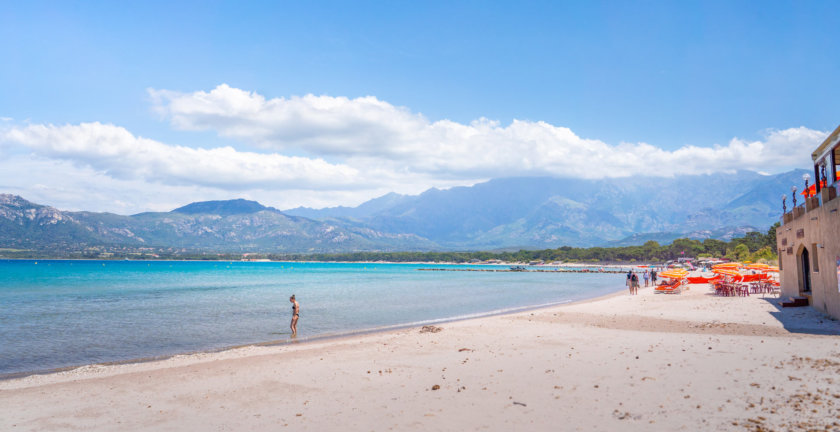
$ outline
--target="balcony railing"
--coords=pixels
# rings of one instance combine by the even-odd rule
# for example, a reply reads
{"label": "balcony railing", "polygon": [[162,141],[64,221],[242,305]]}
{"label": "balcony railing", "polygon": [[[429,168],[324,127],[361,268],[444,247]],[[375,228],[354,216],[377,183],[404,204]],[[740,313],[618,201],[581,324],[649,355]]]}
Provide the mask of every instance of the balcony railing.
{"label": "balcony railing", "polygon": [[783,214],[781,220],[783,225],[789,223],[803,215],[807,212],[809,212],[818,208],[837,197],[837,185],[831,185],[821,189],[820,193],[805,198],[805,202],[801,205],[794,207],[790,212]]}

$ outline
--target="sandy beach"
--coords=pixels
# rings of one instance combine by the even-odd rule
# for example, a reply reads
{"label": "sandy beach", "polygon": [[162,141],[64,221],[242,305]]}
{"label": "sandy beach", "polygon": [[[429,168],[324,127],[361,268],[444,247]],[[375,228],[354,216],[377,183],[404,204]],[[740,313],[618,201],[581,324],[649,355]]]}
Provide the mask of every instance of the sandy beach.
{"label": "sandy beach", "polygon": [[[0,430],[383,430],[693,430],[840,430],[840,324],[809,308],[781,308],[776,298],[760,296],[718,298],[698,284],[680,295],[654,295],[652,288],[642,288],[638,297],[620,293],[606,298],[521,313],[441,324],[435,333],[418,328],[278,346],[253,346],[220,352],[178,356],[159,361],[114,365],[94,365],[57,373],[0,381]],[[299,325],[305,335],[306,320]]]}

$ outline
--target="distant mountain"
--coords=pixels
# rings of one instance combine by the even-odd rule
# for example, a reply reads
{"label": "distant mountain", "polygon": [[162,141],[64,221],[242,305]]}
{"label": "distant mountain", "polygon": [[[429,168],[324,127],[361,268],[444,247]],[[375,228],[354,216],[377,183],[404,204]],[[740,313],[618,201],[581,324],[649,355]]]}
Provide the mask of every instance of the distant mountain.
{"label": "distant mountain", "polygon": [[6,194],[0,194],[0,248],[25,249],[66,249],[81,245],[100,244],[106,241],[104,237],[98,235],[75,219],[69,214],[50,207],[32,203],[17,196]]}
{"label": "distant mountain", "polygon": [[193,215],[196,214],[213,214],[225,216],[254,213],[265,210],[279,212],[279,210],[263,206],[257,202],[241,199],[221,201],[209,201],[192,203],[182,207],[172,210],[172,213],[180,213]]}
{"label": "distant mountain", "polygon": [[520,248],[553,248],[563,246],[611,246],[641,244],[651,239],[663,244],[680,237],[729,239],[753,230],[764,231],[781,216],[780,196],[799,183],[804,169],[771,176],[745,171],[726,174],[683,176],[672,178],[641,177],[598,180],[547,178],[506,178],[447,190],[431,189],[415,196],[389,194],[354,207],[318,209],[299,208],[283,211],[243,199],[192,203],[168,212],[151,212],[125,216],[107,213],[67,212],[30,202],[18,196],[0,194],[0,248],[77,251],[92,247],[163,248],[195,251],[316,253],[358,251],[493,250]]}
{"label": "distant mountain", "polygon": [[804,183],[801,177],[809,171],[803,170],[796,170],[774,176],[748,188],[744,188],[745,192],[726,204],[723,208],[721,224],[727,224],[731,221],[756,220],[771,224],[779,220],[781,213],[781,196],[786,194],[788,207],[792,208],[791,191],[791,186],[797,186],[797,198],[800,205],[805,199],[799,194],[803,189]]}
{"label": "distant mountain", "polygon": [[357,207],[347,207],[343,206],[333,207],[326,209],[315,209],[304,207],[300,207],[284,211],[286,214],[300,216],[315,219],[323,219],[340,218],[354,220],[359,220],[368,218],[379,212],[410,200],[409,196],[397,194],[392,192],[382,196],[365,202]]}
{"label": "distant mountain", "polygon": [[467,187],[458,187],[446,190],[431,189],[417,196],[386,196],[361,205],[367,211],[354,213],[349,208],[307,209],[305,213],[299,209],[285,210],[287,214],[300,214],[317,220],[344,220],[387,232],[417,234],[446,248],[463,249],[498,249],[514,247],[544,248],[563,245],[582,246],[644,243],[645,238],[671,239],[689,235],[723,238],[750,230],[765,230],[781,216],[780,196],[794,184],[798,184],[805,169],[771,176],[745,171],[725,174],[681,176],[673,178],[646,177],[594,180],[551,178],[517,178],[497,179]]}
{"label": "distant mountain", "polygon": [[1,194],[0,199],[0,248],[31,249],[43,251],[81,251],[93,247],[118,247],[160,249],[179,249],[195,251],[234,252],[306,252],[315,253],[368,250],[431,250],[437,245],[411,234],[391,234],[353,225],[342,226],[284,214],[278,210],[247,200],[213,201],[194,203],[169,212],[148,212],[131,216],[86,212],[64,212],[53,208],[32,203],[14,195]]}
{"label": "distant mountain", "polygon": [[655,241],[661,245],[670,243],[679,238],[686,238],[698,240],[715,239],[729,241],[737,237],[742,237],[747,233],[753,231],[766,231],[766,229],[761,229],[750,226],[741,226],[737,227],[726,227],[714,230],[704,230],[691,232],[677,233],[672,232],[652,233],[644,233],[636,234],[620,240],[607,243],[605,246],[612,247],[641,245],[649,241]]}

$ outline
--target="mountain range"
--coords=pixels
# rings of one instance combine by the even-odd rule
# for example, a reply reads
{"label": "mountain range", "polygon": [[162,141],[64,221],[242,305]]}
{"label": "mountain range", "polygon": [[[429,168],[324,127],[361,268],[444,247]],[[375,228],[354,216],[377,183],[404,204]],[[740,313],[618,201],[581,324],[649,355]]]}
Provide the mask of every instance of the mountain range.
{"label": "mountain range", "polygon": [[640,244],[652,239],[664,244],[678,237],[730,239],[752,230],[764,231],[781,216],[780,196],[793,185],[799,186],[804,170],[795,170],[770,176],[748,171],[669,178],[645,177],[593,180],[540,177],[495,179],[471,186],[429,190],[418,195],[388,194],[354,207],[276,209],[243,199],[197,202],[166,212],[148,212],[128,216],[105,213],[63,211],[8,194],[0,194],[0,249],[24,249],[57,253],[99,248],[114,250],[153,250],[223,252],[317,253],[363,251],[491,250],[525,248],[553,248],[563,246],[612,246]]}
{"label": "mountain range", "polygon": [[0,248],[13,249],[27,249],[53,253],[70,252],[83,252],[91,247],[111,251],[120,250],[158,252],[162,250],[186,252],[232,252],[319,253],[354,250],[386,250],[429,249],[435,245],[415,235],[380,233],[364,227],[352,225],[341,226],[286,214],[276,209],[243,199],[193,203],[168,212],[150,212],[127,216],[105,213],[61,211],[51,207],[35,204],[15,195],[0,194]]}
{"label": "mountain range", "polygon": [[538,177],[497,179],[467,187],[458,187],[446,190],[431,189],[417,196],[390,194],[367,202],[355,208],[339,207],[321,209],[299,208],[285,210],[284,213],[324,221],[335,221],[359,224],[387,232],[412,233],[427,239],[444,248],[457,249],[540,248],[561,246],[610,246],[640,244],[651,239],[666,243],[678,237],[730,239],[750,231],[767,229],[781,217],[781,195],[800,182],[805,170],[795,170],[770,176],[748,171],[720,174],[683,176],[672,178],[644,177],[592,180]]}

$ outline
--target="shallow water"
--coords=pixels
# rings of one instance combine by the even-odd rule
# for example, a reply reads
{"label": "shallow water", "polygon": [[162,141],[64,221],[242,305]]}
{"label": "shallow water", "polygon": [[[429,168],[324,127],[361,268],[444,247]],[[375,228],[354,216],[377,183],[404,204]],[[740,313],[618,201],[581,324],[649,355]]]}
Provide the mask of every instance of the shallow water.
{"label": "shallow water", "polygon": [[300,304],[299,339],[460,319],[597,297],[623,288],[622,274],[510,272],[417,271],[422,268],[506,269],[506,267],[387,264],[258,262],[70,261],[0,260],[0,375],[52,369],[76,365],[143,358],[288,339],[291,313],[290,294],[295,294]]}

